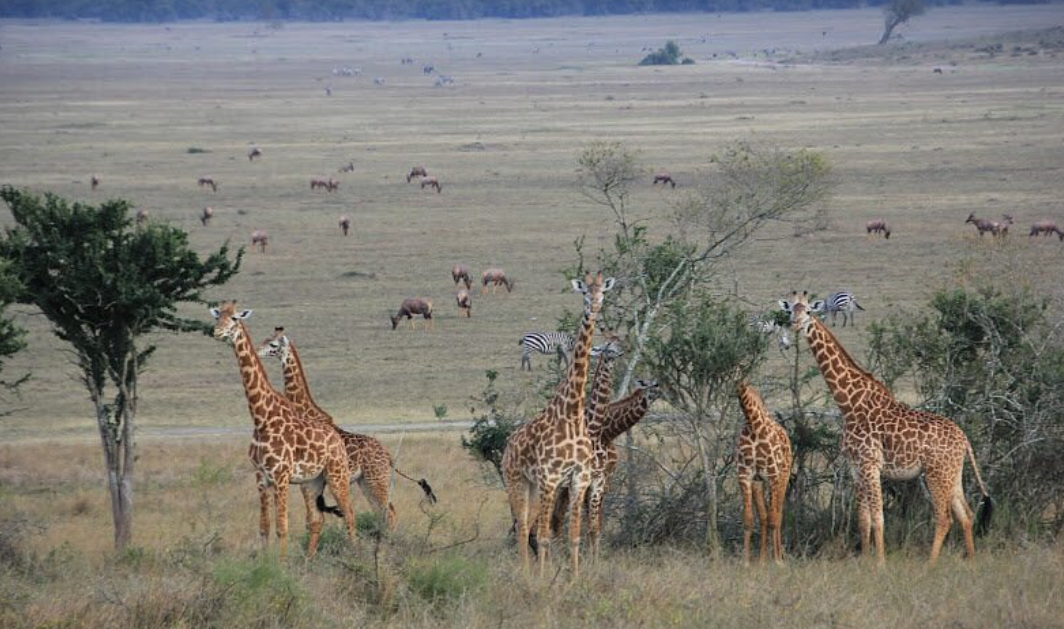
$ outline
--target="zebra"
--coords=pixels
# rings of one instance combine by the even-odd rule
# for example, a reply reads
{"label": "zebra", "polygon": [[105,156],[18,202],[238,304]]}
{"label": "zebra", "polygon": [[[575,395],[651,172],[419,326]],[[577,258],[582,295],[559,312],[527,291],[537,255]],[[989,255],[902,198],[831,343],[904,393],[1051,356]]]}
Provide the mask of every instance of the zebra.
{"label": "zebra", "polygon": [[787,327],[781,325],[774,320],[757,315],[750,315],[750,324],[754,329],[763,334],[768,335],[775,334],[777,338],[777,345],[780,352],[784,354],[790,348],[791,344]]}
{"label": "zebra", "polygon": [[536,352],[546,355],[557,352],[568,368],[569,359],[567,353],[573,350],[575,343],[574,337],[563,332],[530,332],[521,337],[518,344],[523,348],[521,359],[521,370],[525,370],[527,364],[527,371],[531,371],[531,353]]}
{"label": "zebra", "polygon": [[847,316],[851,325],[854,324],[854,314],[856,310],[865,310],[857,301],[854,295],[849,292],[838,292],[830,294],[825,300],[817,300],[811,305],[811,309],[815,312],[827,313],[831,315],[831,325],[835,326],[838,313],[842,312],[843,320],[843,327],[846,327]]}

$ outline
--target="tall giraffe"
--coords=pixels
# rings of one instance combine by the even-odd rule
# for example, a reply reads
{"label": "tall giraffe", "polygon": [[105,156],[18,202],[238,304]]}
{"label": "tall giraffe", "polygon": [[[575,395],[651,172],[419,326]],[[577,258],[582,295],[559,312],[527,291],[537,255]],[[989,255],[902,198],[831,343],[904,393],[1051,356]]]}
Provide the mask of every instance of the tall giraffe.
{"label": "tall giraffe", "polygon": [[[790,441],[784,428],[772,420],[758,392],[745,381],[739,381],[737,393],[746,422],[739,435],[736,454],[738,480],[743,500],[744,545],[743,554],[743,563],[749,563],[751,538],[753,527],[753,507],[755,502],[760,523],[760,547],[759,562],[765,561],[767,540],[771,537],[773,556],[776,562],[783,563],[783,551],[781,530],[784,501],[792,465],[792,458]],[[767,509],[765,502],[765,493],[759,481],[764,481],[771,498]]]}
{"label": "tall giraffe", "polygon": [[878,563],[884,564],[883,513],[881,477],[897,480],[911,480],[923,472],[930,493],[936,526],[930,556],[931,563],[936,562],[944,539],[952,524],[951,510],[962,527],[967,557],[975,555],[972,528],[973,513],[964,496],[963,471],[965,455],[969,458],[981,492],[985,498],[978,522],[979,529],[984,530],[989,525],[993,504],[981,477],[970,443],[961,429],[949,419],[931,413],[915,410],[895,400],[889,390],[855,362],[823,323],[810,314],[821,308],[817,301],[810,305],[806,295],[794,292],[791,302],[780,300],[780,305],[790,316],[794,330],[803,332],[823,376],[844,417],[841,447],[854,475],[859,527],[863,553],[871,552],[870,540],[873,533]]}
{"label": "tall giraffe", "polygon": [[[306,419],[326,424],[332,427],[342,439],[347,455],[351,482],[357,482],[367,500],[383,517],[389,530],[393,530],[396,523],[396,511],[389,499],[390,474],[393,470],[400,476],[420,485],[430,501],[435,503],[436,497],[425,479],[414,479],[397,468],[389,452],[381,442],[371,436],[348,432],[336,426],[333,418],[316,403],[311,394],[303,366],[294,343],[289,339],[283,327],[276,327],[272,336],[262,343],[258,351],[260,358],[278,358],[282,364],[285,384],[285,396],[295,409]],[[326,507],[323,498],[318,499],[318,509],[338,515],[343,515],[334,507]]]}
{"label": "tall giraffe", "polygon": [[584,281],[572,280],[574,291],[584,295],[584,311],[581,329],[565,379],[559,383],[552,400],[536,418],[516,429],[509,438],[502,458],[503,472],[512,514],[517,523],[517,540],[522,563],[527,570],[530,566],[528,552],[530,509],[534,504],[536,511],[537,538],[542,541],[538,555],[539,573],[541,577],[546,574],[550,547],[550,521],[557,489],[563,485],[569,485],[569,523],[571,576],[575,579],[579,573],[580,517],[585,493],[591,479],[593,450],[584,415],[584,396],[589,367],[589,355],[595,320],[602,306],[604,294],[614,286],[614,278],[604,279],[600,271],[595,277],[588,273]]}
{"label": "tall giraffe", "polygon": [[332,427],[306,419],[279,393],[270,385],[267,373],[255,350],[244,322],[251,314],[251,310],[235,311],[235,302],[225,302],[218,308],[212,308],[211,313],[215,317],[214,338],[233,345],[255,429],[248,453],[255,468],[260,500],[260,534],[264,544],[268,543],[270,499],[271,489],[276,507],[276,528],[282,557],[286,554],[288,523],[288,492],[290,484],[300,484],[307,508],[309,536],[308,560],[315,555],[324,517],[311,507],[327,484],[344,516],[349,539],[355,542],[355,523],[348,497],[349,471],[343,443]]}

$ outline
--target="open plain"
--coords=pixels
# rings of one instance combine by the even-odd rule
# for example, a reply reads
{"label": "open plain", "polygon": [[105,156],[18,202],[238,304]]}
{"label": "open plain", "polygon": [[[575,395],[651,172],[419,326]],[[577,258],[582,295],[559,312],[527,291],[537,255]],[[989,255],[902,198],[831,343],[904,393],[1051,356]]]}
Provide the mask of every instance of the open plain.
{"label": "open plain", "polygon": [[[1007,8],[981,5],[935,8],[900,30],[906,42],[874,49],[882,19],[876,10],[402,23],[178,23],[166,25],[0,22],[0,182],[90,202],[119,197],[189,231],[198,250],[247,244],[255,228],[269,233],[267,252],[247,251],[241,273],[217,296],[255,310],[249,326],[256,339],[283,324],[299,347],[317,400],[345,426],[433,421],[434,407],[446,406],[446,419],[464,420],[488,370],[498,370],[502,388],[532,381],[518,370],[522,332],[552,327],[564,308],[578,308],[559,271],[575,259],[573,242],[582,235],[593,252],[612,234],[608,213],[582,196],[574,181],[578,154],[592,140],[620,140],[639,151],[648,176],[631,201],[656,236],[664,232],[672,203],[707,175],[710,155],[740,138],[825,152],[837,182],[828,230],[800,238],[772,231],[733,259],[726,289],[737,289],[753,310],[768,307],[791,289],[852,290],[868,310],[858,323],[923,302],[962,256],[995,246],[1013,247],[1033,275],[1060,273],[1064,248],[1055,238],[1026,243],[1028,224],[1047,217],[1064,224],[1060,196],[1064,151],[1064,29],[1059,4]],[[22,528],[0,538],[0,559],[23,571],[0,576],[0,626],[545,626],[762,626],[779,622],[822,627],[1061,626],[1064,555],[1061,548],[1025,547],[992,538],[975,562],[961,563],[955,551],[935,570],[924,565],[924,548],[898,550],[883,573],[850,558],[798,561],[779,571],[747,571],[730,559],[709,561],[692,549],[609,549],[580,585],[540,584],[520,578],[508,543],[505,495],[486,485],[453,434],[385,438],[404,466],[436,483],[442,505],[422,513],[416,488],[396,487],[401,527],[383,560],[365,539],[354,556],[327,553],[307,569],[248,558],[257,541],[254,485],[242,437],[174,438],[177,430],[251,427],[231,349],[207,337],[164,335],[140,386],[141,457],[133,554],[111,559],[110,517],[90,405],[72,367],[42,318],[17,307],[30,346],[4,368],[33,375],[0,421],[0,509]],[[518,282],[512,293],[473,294],[473,318],[458,318],[449,270],[458,261],[474,270],[503,266]],[[430,297],[437,306],[435,330],[391,328],[388,318],[408,296]],[[1015,216],[1010,244],[981,242],[964,218]],[[695,65],[638,68],[639,58],[673,38]],[[423,165],[443,184],[441,193],[405,181],[414,165]],[[875,217],[891,223],[892,239],[866,240],[863,226]],[[678,188],[651,187],[652,171],[671,170]],[[308,187],[315,176],[340,182],[335,194]],[[841,341],[862,347],[861,325],[840,332]],[[343,213],[353,220],[346,238],[336,223]],[[210,226],[199,224],[203,206],[215,208]],[[219,184],[216,192],[196,184],[207,175]],[[294,513],[290,529],[298,536],[304,516]]]}

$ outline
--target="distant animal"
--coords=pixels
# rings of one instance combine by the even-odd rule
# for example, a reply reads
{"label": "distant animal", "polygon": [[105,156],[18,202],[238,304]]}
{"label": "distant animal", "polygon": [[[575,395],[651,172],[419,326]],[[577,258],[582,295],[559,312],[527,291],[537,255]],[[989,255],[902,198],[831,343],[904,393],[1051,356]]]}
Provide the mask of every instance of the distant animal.
{"label": "distant animal", "polygon": [[791,346],[787,326],[783,326],[773,320],[767,319],[753,314],[750,319],[750,323],[753,328],[759,332],[766,335],[776,335],[778,348],[781,353],[785,353]]}
{"label": "distant animal", "polygon": [[433,73],[435,69],[433,65],[424,65],[422,70],[424,74],[429,74]]}
{"label": "distant animal", "polygon": [[422,177],[420,184],[421,189],[423,189],[427,186],[431,188],[432,186],[436,189],[438,193],[442,192],[442,187],[437,178],[435,177]]}
{"label": "distant animal", "polygon": [[521,370],[531,371],[531,356],[533,352],[548,355],[556,353],[561,357],[567,368],[569,363],[569,355],[573,350],[575,343],[575,338],[565,332],[530,332],[521,337],[518,345],[522,347],[521,364]]}
{"label": "distant animal", "polygon": [[259,245],[261,253],[265,253],[268,241],[268,236],[265,230],[260,229],[256,229],[252,231],[251,240],[252,250],[257,245]]}
{"label": "distant animal", "polygon": [[427,173],[426,169],[422,166],[414,166],[411,170],[406,179],[408,184],[416,177],[426,177]]}
{"label": "distant animal", "polygon": [[501,284],[505,286],[508,293],[512,291],[515,285],[515,281],[507,277],[505,271],[500,268],[489,268],[482,273],[482,288],[481,293],[486,295],[488,283],[492,283],[492,293],[495,294],[497,287]]}
{"label": "distant animal", "polygon": [[657,173],[656,172],[652,185],[659,184],[660,182],[663,186],[670,183],[672,188],[676,188],[676,183],[669,172],[661,171]]}
{"label": "distant animal", "polygon": [[137,225],[140,225],[146,221],[148,217],[148,212],[146,208],[140,207],[137,211],[135,217],[135,221]]}
{"label": "distant animal", "polygon": [[337,191],[341,182],[336,181],[331,178],[325,182],[326,191],[331,193]]}
{"label": "distant animal", "polygon": [[446,75],[439,75],[436,80],[434,86],[441,87],[453,84],[454,82],[453,77]]}
{"label": "distant animal", "polygon": [[201,187],[209,186],[215,193],[217,190],[217,185],[213,178],[204,176],[198,179],[198,186]]}
{"label": "distant animal", "polygon": [[209,225],[210,222],[213,217],[214,212],[212,206],[207,206],[202,209],[200,217],[201,223],[205,227]]}
{"label": "distant animal", "polygon": [[414,60],[410,57],[406,56],[408,57],[402,57],[401,60],[401,64],[404,65],[409,65],[414,63]]}
{"label": "distant animal", "polygon": [[259,158],[263,155],[260,149],[254,146],[248,154],[249,162],[254,160],[255,158]]}
{"label": "distant animal", "polygon": [[889,239],[891,235],[891,230],[884,219],[874,219],[866,223],[866,234],[869,235],[882,233],[885,239]]}
{"label": "distant animal", "polygon": [[993,236],[1006,236],[1008,231],[1008,225],[1012,224],[1013,220],[1010,215],[1003,215],[1003,221],[997,221],[992,219],[976,218],[974,212],[969,215],[965,222],[973,224],[977,229],[980,236],[989,233]]}
{"label": "distant animal", "polygon": [[389,317],[391,321],[393,330],[395,330],[403,317],[407,318],[410,324],[411,329],[415,328],[413,317],[420,314],[424,319],[428,328],[433,328],[432,309],[432,304],[431,300],[419,298],[404,299],[396,315]]}
{"label": "distant animal", "polygon": [[340,216],[339,221],[339,226],[344,236],[347,236],[350,228],[351,222],[349,216],[345,214]]}
{"label": "distant animal", "polygon": [[346,165],[342,166],[339,170],[339,172],[344,173],[348,173],[353,172],[355,168],[353,162],[350,162]]}
{"label": "distant animal", "polygon": [[842,313],[843,319],[843,327],[846,327],[848,317],[850,325],[854,324],[854,314],[856,310],[865,310],[857,301],[853,294],[849,292],[837,292],[830,294],[825,300],[817,300],[810,304],[810,309],[814,312],[822,312],[830,314],[832,327],[836,325],[836,318],[839,313]]}
{"label": "distant animal", "polygon": [[331,86],[326,86],[324,89],[327,96],[331,97],[332,93],[332,89]]}
{"label": "distant animal", "polygon": [[943,74],[943,72],[942,68],[936,67],[933,70],[933,74]]}
{"label": "distant animal", "polygon": [[471,296],[467,288],[460,288],[456,294],[456,302],[460,315],[463,315],[468,318],[471,318]]}
{"label": "distant animal", "polygon": [[1051,234],[1057,234],[1060,240],[1064,242],[1064,230],[1058,227],[1054,221],[1050,220],[1043,220],[1033,223],[1028,237],[1043,236],[1048,236]]}
{"label": "distant animal", "polygon": [[310,178],[310,189],[314,190],[318,188],[326,188],[328,184],[325,179],[317,178]]}
{"label": "distant animal", "polygon": [[92,175],[90,179],[90,183],[91,187],[92,190],[96,190],[100,183],[100,179],[95,175]]}
{"label": "distant animal", "polygon": [[385,78],[380,76],[374,78],[374,84],[380,86],[385,84]]}
{"label": "distant animal", "polygon": [[456,286],[462,281],[465,285],[466,289],[471,289],[471,279],[468,268],[462,264],[455,264],[452,268],[452,278]]}

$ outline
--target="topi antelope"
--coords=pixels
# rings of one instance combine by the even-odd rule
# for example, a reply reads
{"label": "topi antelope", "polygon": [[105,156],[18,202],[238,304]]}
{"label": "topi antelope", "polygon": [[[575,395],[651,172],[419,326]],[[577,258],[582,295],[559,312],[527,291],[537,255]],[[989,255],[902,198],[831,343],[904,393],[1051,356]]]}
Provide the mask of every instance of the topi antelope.
{"label": "topi antelope", "polygon": [[254,161],[255,158],[259,158],[263,155],[260,149],[254,146],[248,154],[249,162]]}
{"label": "topi antelope", "polygon": [[259,245],[261,253],[265,253],[268,240],[268,236],[265,230],[260,229],[256,229],[252,232],[251,239],[251,243],[253,250],[256,245]]}
{"label": "topi antelope", "polygon": [[352,161],[349,161],[346,165],[342,166],[339,170],[339,172],[344,173],[350,173],[354,171],[355,167]]}
{"label": "topi antelope", "polygon": [[350,228],[351,222],[350,218],[346,214],[339,217],[339,226],[344,236],[347,236]]}
{"label": "topi antelope", "polygon": [[213,217],[214,211],[211,206],[207,206],[202,209],[200,216],[201,223],[204,227],[208,226],[210,222]]}
{"label": "topi antelope", "polygon": [[654,175],[654,179],[652,185],[656,185],[660,182],[663,186],[670,183],[672,188],[676,188],[676,183],[669,172],[665,171],[660,171]]}
{"label": "topi antelope", "polygon": [[891,231],[885,220],[886,219],[874,219],[866,223],[866,235],[870,236],[873,234],[878,234],[882,233],[885,239],[889,239],[891,235]]}
{"label": "topi antelope", "polygon": [[91,187],[92,190],[96,190],[100,183],[100,179],[95,175],[92,175],[90,179],[90,183]]}
{"label": "topi antelope", "polygon": [[966,220],[965,223],[972,223],[977,229],[980,237],[989,232],[993,236],[998,236],[1002,237],[1007,236],[1008,230],[1008,226],[1013,223],[1013,218],[1009,215],[1005,214],[1000,222],[992,219],[976,218],[973,211]]}
{"label": "topi antelope", "polygon": [[217,190],[217,185],[212,177],[200,177],[198,180],[198,186],[201,187],[209,186],[215,193]]}
{"label": "topi antelope", "polygon": [[466,289],[471,289],[471,279],[468,268],[462,264],[455,264],[452,268],[452,277],[453,281],[456,286],[462,281],[465,285]]}
{"label": "topi antelope", "polygon": [[459,310],[459,314],[463,315],[467,318],[471,318],[471,296],[468,290],[463,287],[456,292],[456,303]]}
{"label": "topi antelope", "polygon": [[432,316],[432,305],[431,300],[419,298],[409,298],[403,300],[397,314],[393,316],[389,316],[394,331],[403,317],[408,319],[411,329],[414,329],[414,315],[422,315],[429,329],[434,328]]}
{"label": "topi antelope", "polygon": [[492,293],[495,294],[497,287],[501,284],[505,286],[508,293],[513,291],[515,281],[507,277],[505,271],[500,268],[491,268],[486,270],[482,274],[482,288],[481,293],[486,295],[488,283],[492,283]]}
{"label": "topi antelope", "polygon": [[416,177],[426,177],[427,173],[426,169],[422,166],[414,166],[409,173],[406,178],[408,184]]}
{"label": "topi antelope", "polygon": [[438,193],[442,192],[442,188],[441,185],[436,177],[423,177],[420,182],[421,189],[423,189],[427,186],[431,187],[435,187]]}
{"label": "topi antelope", "polygon": [[1056,233],[1061,241],[1064,241],[1064,230],[1058,227],[1054,221],[1050,220],[1042,220],[1034,223],[1031,227],[1029,237],[1042,236],[1048,236]]}

